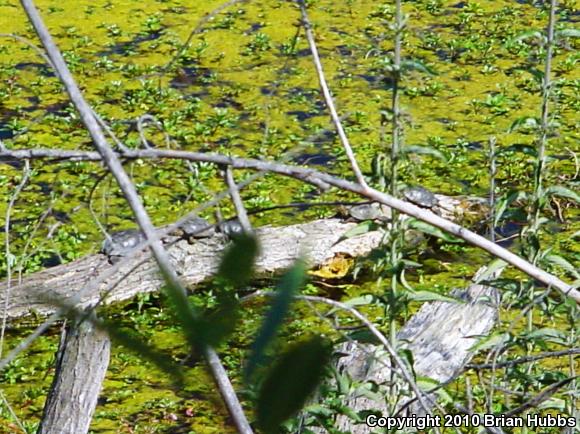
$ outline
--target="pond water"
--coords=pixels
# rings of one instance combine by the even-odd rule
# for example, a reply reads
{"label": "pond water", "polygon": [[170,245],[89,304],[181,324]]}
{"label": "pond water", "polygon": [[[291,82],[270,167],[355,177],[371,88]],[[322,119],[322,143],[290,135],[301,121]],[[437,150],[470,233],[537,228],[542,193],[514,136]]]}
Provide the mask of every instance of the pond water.
{"label": "pond water", "polygon": [[[299,11],[293,3],[273,0],[234,3],[197,28],[187,47],[182,46],[203,17],[222,4],[217,1],[42,1],[37,2],[41,13],[87,99],[128,147],[140,147],[136,118],[150,113],[160,122],[166,135],[150,123],[145,130],[150,145],[279,160],[299,148],[292,161],[353,179],[345,154],[331,127],[303,31],[298,31]],[[486,196],[489,188],[487,142],[494,135],[500,148],[517,144],[534,145],[535,135],[529,130],[508,131],[511,124],[522,116],[539,116],[540,91],[529,68],[543,68],[539,48],[514,41],[523,31],[545,28],[546,14],[536,2],[499,0],[492,2],[418,0],[402,2],[409,17],[402,57],[423,62],[435,75],[415,70],[405,72],[401,87],[405,145],[428,146],[446,156],[445,162],[430,155],[411,154],[399,170],[404,182],[424,185],[439,193]],[[94,221],[96,217],[109,232],[134,226],[132,215],[114,181],[99,164],[33,161],[31,177],[12,205],[10,229],[10,257],[0,251],[0,274],[5,277],[9,258],[26,273],[98,251],[103,236]],[[349,0],[314,2],[310,12],[328,82],[352,144],[364,173],[370,176],[373,158],[390,149],[390,126],[381,127],[381,112],[389,108],[393,82],[383,67],[392,54],[393,2]],[[0,0],[0,138],[8,148],[41,147],[90,150],[91,142],[53,72],[30,46],[8,35],[17,35],[39,44],[17,0]],[[201,367],[192,367],[192,384],[184,391],[173,390],[158,375],[121,350],[116,350],[93,432],[226,432],[231,429],[212,384]],[[177,161],[136,161],[124,163],[156,225],[168,224],[225,187],[216,168],[201,163],[195,170]],[[559,42],[552,68],[558,84],[553,112],[558,132],[548,141],[549,164],[546,183],[577,187],[578,123],[580,71],[575,68],[577,41]],[[36,423],[51,376],[39,377],[51,366],[58,330],[40,339],[21,362],[4,374],[5,391],[31,428]],[[432,258],[424,251],[425,269],[409,277],[416,285],[444,290],[458,284],[486,260],[480,252],[446,246]],[[306,200],[357,199],[335,191],[323,193],[292,180],[265,175],[242,193],[250,209]],[[562,217],[557,229],[543,233],[543,241],[578,265],[580,249],[572,236],[580,230],[578,209],[564,199],[552,205],[550,218]],[[177,358],[188,364],[182,345],[158,301],[144,302],[147,313],[129,313],[126,321],[139,327],[156,326],[150,340],[174,350]],[[532,158],[519,152],[498,158],[497,194],[514,189],[532,190]],[[276,211],[256,215],[254,224],[286,224],[336,214],[334,207],[304,207],[300,212]],[[0,161],[0,216],[3,223],[11,197],[23,176],[22,162]],[[244,324],[226,358],[227,367],[237,369],[254,325]],[[578,16],[572,1],[560,1],[563,28]],[[500,235],[513,236],[517,221],[503,224]],[[9,333],[9,347],[28,329],[24,326]],[[222,210],[226,217],[233,215],[232,205],[224,202]],[[347,293],[353,296],[369,287],[349,287]],[[0,412],[0,427],[8,415]],[[449,261],[459,264],[451,271]],[[310,136],[312,142],[298,146]]]}

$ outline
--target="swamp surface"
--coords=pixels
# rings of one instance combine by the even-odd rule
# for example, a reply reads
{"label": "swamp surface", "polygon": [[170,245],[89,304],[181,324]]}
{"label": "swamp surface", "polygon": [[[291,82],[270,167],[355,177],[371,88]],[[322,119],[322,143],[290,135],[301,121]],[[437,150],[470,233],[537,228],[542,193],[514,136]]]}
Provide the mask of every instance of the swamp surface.
{"label": "swamp surface", "polygon": [[[232,4],[206,22],[199,21],[223,2],[215,1],[41,1],[37,5],[88,101],[128,148],[144,147],[136,119],[146,114],[156,117],[160,127],[149,121],[143,129],[147,145],[289,161],[352,178],[345,154],[330,123],[295,4],[284,1],[252,1]],[[539,116],[541,93],[534,71],[543,69],[542,48],[516,38],[525,31],[545,29],[547,14],[538,1],[403,1],[408,23],[404,34],[403,57],[410,65],[403,75],[401,101],[404,112],[404,143],[410,151],[400,164],[400,178],[409,185],[423,185],[440,194],[489,196],[488,140],[494,135],[498,148],[508,150],[497,157],[497,196],[516,190],[529,192],[532,188],[535,133],[528,123],[510,129],[519,118]],[[132,215],[114,180],[99,163],[31,161],[27,182],[17,196],[13,195],[26,173],[22,162],[0,160],[0,224],[8,230],[1,233],[0,278],[9,272],[27,274],[99,251],[103,236],[96,219],[108,232],[134,227]],[[106,310],[188,367],[187,387],[176,391],[162,374],[122,347],[116,347],[92,426],[93,433],[219,433],[234,432],[214,385],[201,364],[189,358],[184,341],[158,295],[148,295]],[[311,3],[310,13],[327,79],[351,142],[365,175],[371,176],[378,155],[390,152],[390,125],[381,125],[391,101],[392,80],[386,70],[392,58],[394,3],[363,0],[321,1]],[[39,44],[18,1],[0,0],[0,140],[10,148],[48,147],[91,150],[91,141],[53,72],[30,44]],[[136,160],[125,164],[155,225],[168,224],[224,189],[216,166],[180,162]],[[553,65],[555,88],[551,114],[558,127],[548,141],[546,183],[578,190],[580,85],[577,40],[568,38],[557,45]],[[28,432],[34,432],[50,382],[60,329],[54,328],[0,374],[1,390]],[[445,293],[463,284],[488,257],[470,246],[432,241],[409,254],[420,266],[406,277],[415,288]],[[357,200],[354,196],[332,190],[324,193],[291,179],[265,175],[241,192],[247,207],[253,210],[291,202]],[[567,259],[577,270],[580,261],[578,205],[568,199],[553,198],[541,234],[542,246]],[[345,300],[364,294],[384,292],[371,270],[363,264],[357,278],[331,279],[313,275],[304,292]],[[256,302],[246,307],[239,328],[220,352],[237,385],[241,388],[240,369],[266,305]],[[559,337],[546,339],[545,350],[561,349],[559,339],[575,339],[575,316],[557,303],[547,303],[534,318],[537,329],[554,329]],[[258,212],[251,217],[254,225],[294,223],[336,215],[336,208],[320,206]],[[298,306],[282,332],[287,341],[314,330],[333,334],[332,328],[304,306]],[[504,245],[518,251],[516,235],[522,224],[522,211],[514,208],[498,229]],[[10,325],[5,336],[4,354],[32,330],[36,319]],[[577,28],[579,12],[573,1],[560,1],[558,28]],[[0,404],[0,433],[20,432],[7,407]],[[214,303],[210,284],[191,295],[196,304],[207,307]],[[373,320],[386,327],[385,312],[377,306],[361,307]],[[569,367],[546,362],[534,370],[551,372],[554,379]],[[554,265],[551,271],[570,282],[576,277],[565,267]],[[464,378],[448,388],[455,397],[464,395]],[[551,379],[528,383],[526,393],[541,390]],[[514,308],[501,313],[504,325],[519,313]],[[234,214],[231,204],[223,200],[220,211],[228,218]],[[413,302],[399,322],[419,307]],[[519,279],[523,276],[510,269],[505,275]],[[507,301],[516,306],[517,289]],[[511,398],[497,402],[499,412]],[[515,328],[520,331],[526,320],[520,319]],[[245,403],[251,402],[250,394],[241,394]],[[250,174],[235,172],[239,181]]]}

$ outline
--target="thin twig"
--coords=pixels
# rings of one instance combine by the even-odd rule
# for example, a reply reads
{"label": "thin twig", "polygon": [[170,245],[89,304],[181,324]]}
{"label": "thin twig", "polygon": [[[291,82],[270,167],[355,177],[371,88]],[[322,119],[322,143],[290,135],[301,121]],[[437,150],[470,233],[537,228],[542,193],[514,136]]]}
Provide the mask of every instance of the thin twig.
{"label": "thin twig", "polygon": [[489,369],[501,368],[510,367],[520,364],[541,360],[546,358],[557,357],[565,355],[571,355],[580,354],[580,348],[572,348],[572,349],[548,352],[543,353],[531,356],[525,356],[515,359],[507,361],[493,363],[471,364],[466,365],[466,369],[482,370]]}
{"label": "thin twig", "polygon": [[246,210],[235,182],[232,171],[231,167],[227,166],[225,169],[225,177],[229,192],[237,214],[237,217],[245,233],[248,234],[252,233],[252,227]]}
{"label": "thin twig", "polygon": [[7,321],[9,301],[11,293],[11,288],[12,262],[10,250],[10,217],[15,202],[25,186],[30,176],[30,168],[29,161],[25,159],[25,165],[24,167],[21,181],[11,196],[7,209],[6,209],[4,230],[5,234],[5,251],[7,275],[6,285],[7,285],[4,297],[4,301],[2,313],[2,321],[0,333],[0,359],[2,355]]}
{"label": "thin twig", "polygon": [[352,169],[359,184],[363,187],[368,187],[359,167],[355,156],[338,115],[335,105],[326,80],[316,45],[311,23],[308,17],[307,11],[303,0],[297,0],[301,11],[303,24],[305,29],[306,36],[312,55],[313,60],[318,77],[320,86],[327,106],[346,154],[350,162]]}
{"label": "thin twig", "polygon": [[[461,226],[445,219],[428,210],[368,187],[308,168],[299,167],[261,160],[234,157],[211,153],[204,153],[175,150],[148,149],[146,150],[131,150],[121,154],[124,158],[132,158],[155,159],[159,158],[174,159],[185,159],[193,161],[200,161],[222,165],[229,165],[233,168],[271,172],[290,177],[321,187],[333,186],[341,189],[346,190],[396,209],[405,214],[423,221],[461,238],[473,245],[514,266],[530,276],[542,282],[548,286],[552,286],[565,295],[580,303],[580,291],[551,274],[535,266],[512,252]],[[24,159],[45,158],[52,158],[74,160],[87,160],[98,161],[102,159],[97,152],[53,150],[49,149],[27,149],[25,150],[10,150],[0,151],[0,160],[4,157]]]}
{"label": "thin twig", "polygon": [[520,406],[514,409],[507,412],[503,413],[503,416],[508,417],[512,417],[525,411],[531,408],[538,408],[539,403],[540,404],[549,398],[561,388],[573,381],[579,377],[573,377],[567,378],[551,385],[526,402]]}
{"label": "thin twig", "polygon": [[[403,378],[409,385],[411,389],[415,394],[422,408],[426,413],[432,415],[431,408],[424,399],[432,399],[420,390],[412,375],[407,369],[406,365],[400,358],[397,353],[391,345],[389,341],[366,316],[361,313],[356,309],[344,303],[318,296],[298,295],[294,295],[297,299],[306,300],[329,305],[342,310],[346,311],[363,323],[367,328],[379,341],[385,348],[399,369]],[[270,297],[275,295],[275,292],[269,291],[260,291],[255,292],[241,300],[246,301],[253,298],[266,296]]]}

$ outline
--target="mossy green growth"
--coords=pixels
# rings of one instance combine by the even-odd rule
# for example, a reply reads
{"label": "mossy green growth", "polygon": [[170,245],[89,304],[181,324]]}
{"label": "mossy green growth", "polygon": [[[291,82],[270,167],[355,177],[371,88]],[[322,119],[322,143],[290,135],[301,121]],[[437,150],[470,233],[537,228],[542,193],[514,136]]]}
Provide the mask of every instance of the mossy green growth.
{"label": "mossy green growth", "polygon": [[[204,25],[184,51],[180,48],[200,18],[222,3],[218,1],[101,1],[53,2],[42,0],[37,3],[84,94],[119,139],[131,148],[142,146],[135,119],[147,113],[156,117],[164,132],[151,123],[143,127],[149,146],[278,159],[308,137],[330,126],[302,30],[298,32],[299,11],[293,3],[274,0],[233,4]],[[545,28],[546,11],[534,3],[502,0],[491,2],[403,1],[409,19],[402,56],[419,60],[438,73],[432,76],[414,70],[403,76],[401,102],[404,110],[405,144],[429,145],[448,157],[446,162],[427,155],[413,155],[401,167],[402,180],[448,194],[488,194],[486,145],[490,134],[497,137],[499,148],[535,142],[531,130],[507,131],[512,123],[521,116],[538,116],[539,87],[528,67],[541,68],[541,48],[518,43],[516,36],[525,30]],[[5,276],[9,260],[14,271],[32,272],[97,251],[104,236],[93,221],[97,217],[108,231],[133,227],[133,217],[113,179],[98,164],[81,162],[52,164],[32,160],[30,177],[10,211],[10,255],[0,250],[0,275]],[[341,114],[352,113],[344,124],[365,174],[370,174],[372,158],[390,146],[381,139],[380,112],[390,102],[391,88],[384,66],[392,47],[393,4],[362,0],[339,3],[326,0],[311,4],[310,13],[329,84]],[[153,432],[187,424],[192,432],[228,432],[227,421],[210,381],[200,367],[192,368],[190,393],[176,391],[137,358],[116,349],[104,393],[112,398],[98,407],[94,425],[95,432],[129,431]],[[0,138],[9,148],[40,147],[92,150],[90,140],[53,73],[33,49],[3,35],[0,47]],[[156,225],[166,224],[209,198],[225,186],[216,168],[206,164],[189,166],[181,162],[139,160],[123,162]],[[554,61],[557,103],[554,107],[559,134],[549,139],[547,182],[574,186],[578,165],[578,96],[577,40],[558,44]],[[57,341],[57,329],[24,356],[23,361],[4,372],[5,392],[24,420],[36,421],[50,379],[37,374],[48,367]],[[449,245],[416,254],[423,267],[410,273],[409,281],[417,287],[445,291],[464,282],[486,260],[472,248],[456,252]],[[241,193],[251,209],[300,200],[352,199],[351,195],[331,191],[323,194],[294,180],[267,175]],[[543,233],[546,245],[578,265],[578,212],[569,200],[555,199],[552,218],[563,218],[557,230]],[[334,134],[328,132],[306,147],[292,160],[352,178],[345,154]],[[498,190],[531,190],[530,156],[509,154],[498,159]],[[134,325],[177,357],[186,358],[177,332],[150,312]],[[0,1],[0,29],[38,43],[17,0]],[[305,211],[263,213],[253,217],[254,224],[285,224],[335,214],[332,208],[311,208]],[[0,196],[10,198],[23,178],[23,165],[0,163]],[[238,368],[255,319],[248,317],[225,358],[234,369]],[[346,292],[325,287],[318,291],[338,297],[372,290],[367,287],[349,287]],[[569,26],[574,2],[560,1],[561,27]],[[297,333],[307,328],[306,319],[288,326]],[[3,407],[0,426],[14,427]],[[0,216],[7,216],[9,200],[0,201]],[[8,334],[8,347],[13,346],[22,334]],[[231,204],[222,205],[225,216],[234,214]],[[380,319],[379,309],[371,307],[368,314]],[[555,266],[553,271],[565,276],[565,271]],[[238,180],[249,174],[235,172]]]}

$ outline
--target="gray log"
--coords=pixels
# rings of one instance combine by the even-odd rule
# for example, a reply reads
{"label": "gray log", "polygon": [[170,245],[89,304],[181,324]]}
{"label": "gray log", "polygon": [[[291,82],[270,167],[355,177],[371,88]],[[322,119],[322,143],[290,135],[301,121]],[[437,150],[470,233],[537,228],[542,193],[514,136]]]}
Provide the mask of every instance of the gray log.
{"label": "gray log", "polygon": [[[364,256],[379,245],[382,235],[378,232],[372,232],[337,243],[341,236],[354,227],[355,223],[347,223],[339,219],[325,219],[302,224],[280,227],[261,227],[255,231],[261,242],[262,253],[256,264],[257,274],[271,275],[288,267],[304,253],[308,255],[309,264],[314,267],[322,265],[339,254],[354,257]],[[69,263],[26,276],[20,284],[16,278],[12,281],[7,313],[8,319],[26,316],[33,310],[42,315],[50,314],[56,310],[50,299],[65,300],[73,296],[103,272],[111,267],[106,256],[102,254],[93,254]],[[225,244],[223,237],[215,236],[211,238],[197,240],[193,245],[181,240],[168,249],[177,272],[187,286],[193,286],[209,278],[215,271]],[[107,303],[129,299],[138,293],[157,291],[163,283],[155,263],[147,252],[131,261],[112,277],[85,294],[81,305],[94,305],[100,296],[114,282],[138,262],[146,258],[145,262],[119,283],[106,299]],[[437,195],[440,203],[439,211],[443,217],[459,222],[467,220],[480,220],[486,212],[481,200],[476,198],[455,198]],[[4,306],[7,284],[4,280],[0,285],[0,306]]]}
{"label": "gray log", "polygon": [[67,330],[57,355],[57,363],[53,382],[45,404],[43,416],[37,434],[85,434],[89,428],[109,362],[110,350],[110,341],[107,333],[93,327],[90,321],[75,322]]}
{"label": "gray log", "polygon": [[[396,337],[403,347],[412,351],[415,371],[418,376],[428,377],[440,383],[446,382],[459,374],[474,354],[472,348],[480,337],[488,335],[497,321],[498,292],[494,287],[473,283],[464,290],[455,290],[452,294],[461,301],[456,303],[446,302],[426,302],[421,308],[399,332]],[[356,381],[371,381],[378,385],[382,393],[389,393],[391,381],[390,359],[381,346],[348,342],[340,346],[337,350],[346,355],[339,360],[338,369]],[[355,411],[370,410],[385,416],[391,416],[388,405],[389,397],[384,395],[379,401],[355,392],[348,396],[345,404]],[[374,431],[365,424],[353,424],[353,419],[340,415],[335,422],[336,428],[355,434],[367,434]],[[415,400],[401,415],[425,416],[425,412]],[[395,390],[402,396],[409,395],[409,388],[397,380]],[[501,269],[492,273],[492,278],[500,277]],[[403,399],[395,408],[400,409],[407,399]],[[485,267],[479,271],[478,275],[485,271]]]}

